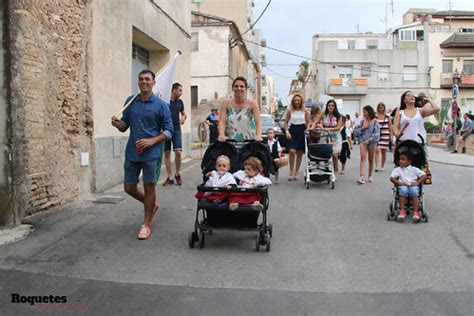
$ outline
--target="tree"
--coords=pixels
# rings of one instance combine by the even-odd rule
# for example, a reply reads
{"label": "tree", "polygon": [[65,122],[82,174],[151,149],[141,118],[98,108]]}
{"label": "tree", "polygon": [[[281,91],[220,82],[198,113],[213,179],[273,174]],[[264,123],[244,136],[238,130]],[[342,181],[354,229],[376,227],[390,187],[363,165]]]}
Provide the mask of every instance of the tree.
{"label": "tree", "polygon": [[309,72],[309,65],[308,61],[304,60],[299,65],[299,70],[296,74],[297,78],[303,85],[304,87],[305,83],[305,82]]}

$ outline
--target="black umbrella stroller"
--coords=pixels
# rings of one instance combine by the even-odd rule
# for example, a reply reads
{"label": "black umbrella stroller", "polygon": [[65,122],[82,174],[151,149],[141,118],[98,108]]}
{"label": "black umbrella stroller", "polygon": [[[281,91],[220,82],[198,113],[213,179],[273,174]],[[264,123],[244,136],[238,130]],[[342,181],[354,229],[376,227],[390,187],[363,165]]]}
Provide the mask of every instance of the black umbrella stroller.
{"label": "black umbrella stroller", "polygon": [[[422,170],[427,170],[427,163],[426,154],[423,147],[424,139],[419,135],[422,140],[422,144],[412,140],[407,140],[399,142],[396,146],[394,154],[394,161],[396,166],[399,166],[400,154],[409,152],[413,159],[412,165]],[[393,196],[387,216],[387,220],[396,220],[400,212],[399,191],[398,186],[394,185],[392,189],[393,191]],[[428,216],[424,199],[424,191],[423,184],[419,184],[419,209],[421,221],[428,222]],[[407,215],[413,212],[413,206],[410,199],[407,199],[406,209]]]}
{"label": "black umbrella stroller", "polygon": [[[235,187],[227,189],[219,187],[212,187],[204,186],[206,179],[205,175],[214,169],[217,158],[221,155],[226,155],[231,160],[231,167],[229,172],[233,173],[243,168],[243,164],[246,159],[252,156],[258,158],[262,163],[264,176],[269,176],[273,168],[271,155],[267,147],[261,143],[252,141],[240,142],[226,141],[228,142],[217,142],[210,146],[206,151],[201,164],[202,172],[204,176],[204,180],[202,184],[197,187],[198,192],[238,192],[257,193],[261,195],[261,199],[260,203],[264,206],[261,212],[254,211],[249,205],[240,205],[238,209],[233,211],[229,210],[228,201],[224,200],[217,204],[204,198],[198,199],[194,231],[189,234],[188,242],[190,248],[193,248],[195,243],[198,242],[199,247],[203,248],[205,244],[205,233],[212,234],[214,230],[224,229],[231,230],[255,231],[259,233],[255,237],[255,245],[256,251],[259,251],[261,246],[265,246],[268,253],[270,251],[272,232],[272,224],[267,224],[267,210],[269,205],[268,190],[268,186],[264,186],[255,188],[241,188]],[[236,147],[240,147],[239,151]]]}
{"label": "black umbrella stroller", "polygon": [[[310,133],[307,133],[305,140],[307,158],[304,176],[304,183],[307,190],[310,186],[310,182],[326,182],[331,185],[331,189],[334,189],[336,180],[333,168],[333,146],[328,140],[328,143],[310,143],[311,137]],[[308,132],[317,132],[323,136],[321,137],[330,137],[328,132],[323,131],[320,129],[316,129]]]}

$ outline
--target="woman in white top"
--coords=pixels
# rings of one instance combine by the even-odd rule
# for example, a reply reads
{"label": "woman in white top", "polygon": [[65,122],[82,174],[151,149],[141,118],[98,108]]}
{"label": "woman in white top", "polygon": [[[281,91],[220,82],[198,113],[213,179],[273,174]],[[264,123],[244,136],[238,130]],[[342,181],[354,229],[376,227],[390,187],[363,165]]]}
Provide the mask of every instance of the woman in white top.
{"label": "woman in white top", "polygon": [[288,181],[298,180],[299,171],[305,147],[305,131],[310,122],[310,114],[306,109],[304,103],[303,98],[300,94],[295,94],[291,101],[290,107],[286,115],[285,124],[286,136],[289,141],[287,146],[289,149],[289,166],[290,168]]}
{"label": "woman in white top", "polygon": [[[413,140],[420,143],[422,142],[419,136],[423,137],[423,142],[426,142],[426,131],[424,127],[424,118],[432,115],[438,112],[440,109],[432,100],[425,98],[420,102],[421,108],[417,107],[414,93],[410,91],[406,91],[402,94],[399,108],[395,115],[393,127],[393,131],[398,140]],[[430,107],[426,106],[430,103]]]}

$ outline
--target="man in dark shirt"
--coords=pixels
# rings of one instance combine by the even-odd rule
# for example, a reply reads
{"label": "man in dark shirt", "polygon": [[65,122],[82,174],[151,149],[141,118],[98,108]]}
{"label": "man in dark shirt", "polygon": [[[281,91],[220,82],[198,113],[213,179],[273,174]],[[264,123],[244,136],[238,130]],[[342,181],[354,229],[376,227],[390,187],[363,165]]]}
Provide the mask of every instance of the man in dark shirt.
{"label": "man in dark shirt", "polygon": [[[165,163],[167,174],[167,178],[163,184],[163,185],[173,185],[176,179],[176,185],[182,185],[182,178],[180,173],[181,163],[182,141],[181,126],[185,121],[187,117],[185,113],[183,101],[179,98],[183,92],[182,85],[178,83],[173,83],[170,104],[170,108],[174,129],[173,137],[165,142]],[[173,180],[173,176],[171,162],[171,146],[175,154],[175,162],[176,172]]]}
{"label": "man in dark shirt", "polygon": [[[156,199],[155,185],[158,180],[156,176],[158,166],[158,162],[161,158],[163,141],[172,137],[173,129],[170,110],[167,104],[153,94],[152,90],[155,83],[155,74],[149,70],[142,70],[138,76],[138,81],[140,90],[140,94],[136,97],[131,96],[126,100],[126,104],[133,98],[133,102],[124,110],[121,119],[113,116],[111,120],[112,125],[117,128],[120,132],[124,132],[130,128],[130,133],[125,152],[124,175],[124,188],[125,192],[144,204],[144,221],[140,228],[138,235],[138,239],[148,239],[151,233],[150,226],[154,216],[160,206]],[[140,171],[143,173],[143,179],[144,191],[138,188]]]}

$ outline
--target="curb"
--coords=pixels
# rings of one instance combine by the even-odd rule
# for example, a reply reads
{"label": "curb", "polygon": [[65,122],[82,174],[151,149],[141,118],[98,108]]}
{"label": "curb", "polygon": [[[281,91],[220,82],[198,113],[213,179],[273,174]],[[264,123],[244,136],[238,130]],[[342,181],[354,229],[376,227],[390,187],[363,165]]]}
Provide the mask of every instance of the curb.
{"label": "curb", "polygon": [[438,163],[449,165],[456,166],[471,168],[474,168],[474,166],[472,165],[468,165],[460,164],[449,162],[437,160],[435,160],[428,158],[428,161]]}

